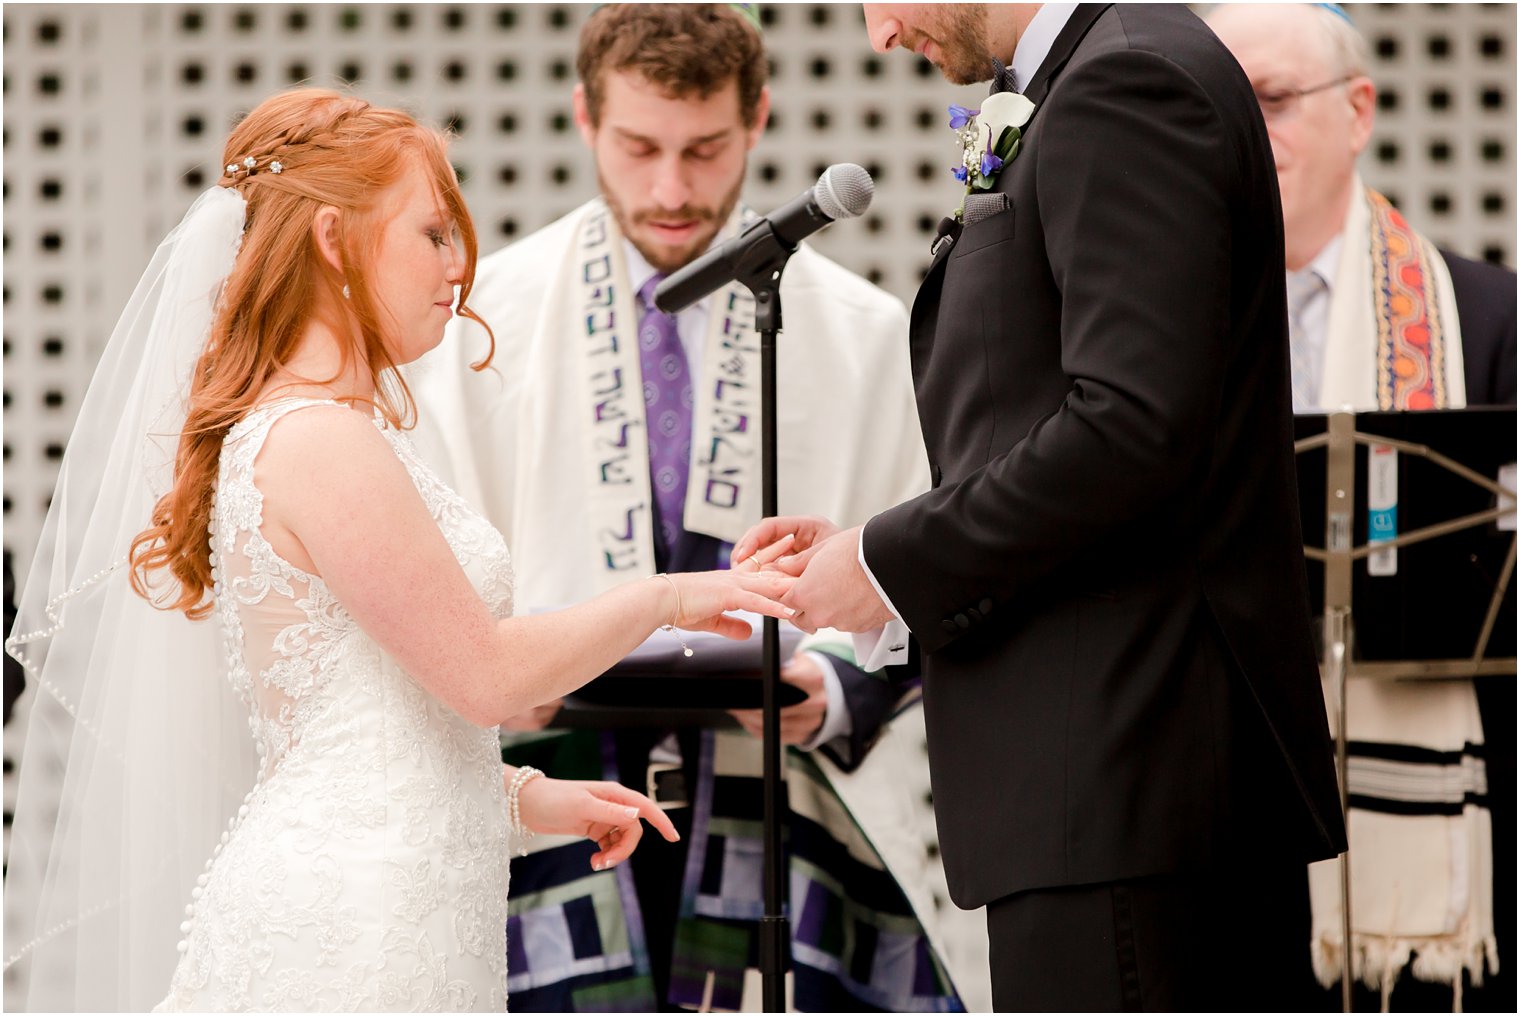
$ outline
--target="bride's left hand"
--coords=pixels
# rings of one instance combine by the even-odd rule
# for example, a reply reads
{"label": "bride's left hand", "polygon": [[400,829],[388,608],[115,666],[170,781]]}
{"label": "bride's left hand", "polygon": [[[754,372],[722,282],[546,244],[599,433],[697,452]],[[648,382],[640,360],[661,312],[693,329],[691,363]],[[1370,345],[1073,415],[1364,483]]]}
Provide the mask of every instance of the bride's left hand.
{"label": "bride's left hand", "polygon": [[643,833],[641,819],[646,820],[669,841],[674,842],[680,838],[665,812],[646,796],[614,782],[558,780],[542,776],[527,781],[519,791],[519,811],[523,825],[537,834],[578,835],[594,841],[600,849],[592,857],[593,870],[606,870],[632,855]]}

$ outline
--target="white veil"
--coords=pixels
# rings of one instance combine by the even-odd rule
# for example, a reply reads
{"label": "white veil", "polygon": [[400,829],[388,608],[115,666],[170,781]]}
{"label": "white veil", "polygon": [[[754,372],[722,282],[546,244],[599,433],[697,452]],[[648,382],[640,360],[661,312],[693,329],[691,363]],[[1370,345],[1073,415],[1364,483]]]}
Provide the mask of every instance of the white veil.
{"label": "white veil", "polygon": [[25,966],[27,997],[5,999],[8,1010],[147,1010],[164,998],[175,963],[185,907],[219,836],[254,782],[256,762],[246,714],[225,676],[224,650],[213,619],[191,622],[181,613],[155,609],[130,589],[125,561],[130,542],[149,525],[152,506],[170,485],[190,376],[208,335],[215,303],[241,243],[246,203],[236,189],[214,187],[202,194],[156,252],[110,338],[81,408],[6,651],[22,662],[37,692],[25,740],[5,888],[7,980]]}

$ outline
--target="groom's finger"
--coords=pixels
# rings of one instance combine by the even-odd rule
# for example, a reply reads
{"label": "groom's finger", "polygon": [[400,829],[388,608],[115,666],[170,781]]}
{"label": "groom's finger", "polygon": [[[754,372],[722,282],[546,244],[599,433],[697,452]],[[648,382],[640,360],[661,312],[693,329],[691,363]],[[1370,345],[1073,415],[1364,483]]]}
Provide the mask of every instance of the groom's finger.
{"label": "groom's finger", "polygon": [[734,571],[754,573],[760,571],[779,557],[786,553],[795,543],[795,535],[789,532],[768,544],[745,556],[741,556],[737,547],[731,559],[731,567]]}
{"label": "groom's finger", "polygon": [[774,542],[753,553],[748,560],[753,561],[759,569],[773,562],[787,552],[795,543],[795,534],[787,533],[774,541]]}
{"label": "groom's finger", "polygon": [[772,566],[785,574],[795,577],[800,577],[811,559],[816,555],[821,544],[817,544],[796,554],[779,558]]}
{"label": "groom's finger", "polygon": [[731,566],[736,567],[750,558],[760,549],[772,543],[784,534],[791,534],[793,530],[785,526],[780,518],[772,518],[763,520],[750,529],[733,548],[731,552]]}

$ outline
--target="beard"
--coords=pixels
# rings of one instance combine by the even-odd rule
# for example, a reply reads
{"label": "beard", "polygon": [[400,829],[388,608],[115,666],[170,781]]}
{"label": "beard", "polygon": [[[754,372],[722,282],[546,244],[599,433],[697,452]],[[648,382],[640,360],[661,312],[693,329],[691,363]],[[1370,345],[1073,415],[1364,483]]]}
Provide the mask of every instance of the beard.
{"label": "beard", "polygon": [[988,80],[992,75],[992,58],[986,49],[987,12],[984,4],[948,4],[939,8],[944,19],[937,36],[941,57],[939,69],[944,77],[953,84],[966,85]]}
{"label": "beard", "polygon": [[[685,266],[706,251],[737,205],[744,178],[743,172],[717,207],[687,204],[670,211],[646,208],[631,211],[617,199],[598,170],[598,187],[620,230],[650,266],[667,275]],[[657,242],[643,233],[643,228],[652,220],[698,223],[698,228],[692,240],[679,247]]]}

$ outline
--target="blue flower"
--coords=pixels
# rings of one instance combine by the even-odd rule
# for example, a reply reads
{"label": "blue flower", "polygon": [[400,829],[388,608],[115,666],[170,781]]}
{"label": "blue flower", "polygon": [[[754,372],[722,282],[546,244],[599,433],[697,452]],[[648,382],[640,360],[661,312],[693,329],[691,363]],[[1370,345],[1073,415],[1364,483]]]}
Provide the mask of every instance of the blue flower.
{"label": "blue flower", "polygon": [[957,166],[952,168],[952,174],[959,183],[964,184],[968,183],[969,173],[965,166]]}
{"label": "blue flower", "polygon": [[985,178],[991,177],[995,173],[1000,170],[1004,161],[990,151],[982,153],[979,169],[980,175]]}
{"label": "blue flower", "polygon": [[950,115],[949,125],[952,129],[959,130],[967,126],[970,122],[980,111],[953,104],[948,107]]}

